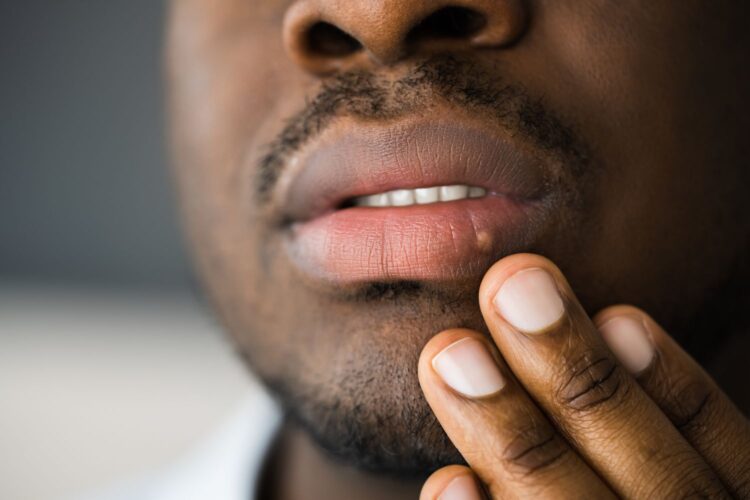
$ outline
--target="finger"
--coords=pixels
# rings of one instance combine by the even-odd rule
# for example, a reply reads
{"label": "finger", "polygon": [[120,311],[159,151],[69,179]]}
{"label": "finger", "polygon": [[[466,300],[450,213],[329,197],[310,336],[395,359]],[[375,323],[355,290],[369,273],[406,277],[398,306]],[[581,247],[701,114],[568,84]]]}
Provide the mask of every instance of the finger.
{"label": "finger", "polygon": [[693,496],[719,496],[727,494],[717,476],[631,376],[619,364],[579,303],[559,269],[546,258],[530,254],[517,254],[501,260],[487,272],[480,288],[480,306],[489,329],[504,358],[522,384],[572,442],[581,454],[618,494],[627,497],[667,498]]}
{"label": "finger", "polygon": [[[750,423],[712,379],[652,318],[642,311],[632,306],[614,306],[601,311],[593,320],[613,352],[630,371],[636,375],[639,383],[670,419],[681,433],[715,470],[725,485],[737,498],[750,498]],[[645,354],[651,348],[656,355],[649,356]]]}
{"label": "finger", "polygon": [[458,329],[443,332],[431,339],[424,348],[419,363],[419,380],[427,401],[451,440],[487,488],[493,498],[519,497],[548,498],[574,497],[608,498],[613,494],[601,480],[558,433],[513,377],[488,339],[475,331]]}
{"label": "finger", "polygon": [[485,496],[474,473],[468,467],[456,465],[451,465],[440,469],[434,472],[424,484],[420,494],[420,500],[483,500]]}

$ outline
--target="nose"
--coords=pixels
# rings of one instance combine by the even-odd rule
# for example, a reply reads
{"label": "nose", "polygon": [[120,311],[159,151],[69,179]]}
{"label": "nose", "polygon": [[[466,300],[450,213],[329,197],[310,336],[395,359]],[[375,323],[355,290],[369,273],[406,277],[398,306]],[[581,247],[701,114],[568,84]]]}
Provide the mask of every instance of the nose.
{"label": "nose", "polygon": [[284,20],[284,42],[288,53],[301,67],[315,74],[326,74],[340,70],[365,59],[378,65],[391,65],[417,52],[444,52],[503,47],[514,42],[524,31],[527,15],[523,0],[298,0],[289,7]]}

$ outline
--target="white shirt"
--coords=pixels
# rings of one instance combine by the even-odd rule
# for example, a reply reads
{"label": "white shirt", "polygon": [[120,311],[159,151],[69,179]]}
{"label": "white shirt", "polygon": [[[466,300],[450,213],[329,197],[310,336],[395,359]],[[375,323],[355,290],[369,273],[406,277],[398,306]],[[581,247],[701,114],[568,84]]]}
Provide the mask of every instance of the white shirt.
{"label": "white shirt", "polygon": [[92,496],[89,500],[255,500],[260,473],[270,446],[282,419],[282,412],[261,386],[253,385],[242,407],[207,439],[186,456],[158,473],[112,492]]}

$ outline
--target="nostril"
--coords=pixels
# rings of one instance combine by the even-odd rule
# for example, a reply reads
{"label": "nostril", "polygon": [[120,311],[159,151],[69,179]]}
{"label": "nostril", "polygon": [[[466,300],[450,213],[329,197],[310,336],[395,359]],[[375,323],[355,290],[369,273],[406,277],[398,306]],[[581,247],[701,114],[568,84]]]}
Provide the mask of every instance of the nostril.
{"label": "nostril", "polygon": [[461,7],[449,6],[441,9],[433,13],[424,19],[416,26],[411,31],[408,36],[410,41],[415,41],[421,39],[452,38],[460,38],[469,37],[475,34],[484,28],[487,23],[486,17],[482,14],[472,9]]}
{"label": "nostril", "polygon": [[354,53],[360,50],[362,46],[357,40],[345,32],[330,23],[324,22],[318,22],[309,28],[307,35],[307,46],[309,51],[319,56],[334,57],[344,57]]}

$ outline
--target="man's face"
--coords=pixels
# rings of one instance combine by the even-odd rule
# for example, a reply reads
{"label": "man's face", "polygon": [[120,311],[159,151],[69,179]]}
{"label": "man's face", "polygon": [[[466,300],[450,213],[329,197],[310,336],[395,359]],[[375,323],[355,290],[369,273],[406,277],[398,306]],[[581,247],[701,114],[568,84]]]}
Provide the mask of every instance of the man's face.
{"label": "man's face", "polygon": [[463,0],[456,2],[417,0],[183,0],[172,2],[169,49],[172,131],[181,201],[201,277],[223,321],[251,365],[325,448],[365,467],[413,473],[460,460],[422,398],[416,375],[418,353],[428,338],[449,326],[484,330],[475,294],[484,271],[503,255],[531,250],[552,259],[564,272],[589,312],[624,301],[648,310],[678,336],[721,289],[746,247],[748,217],[745,200],[748,114],[746,57],[747,8],[735,1]]}

